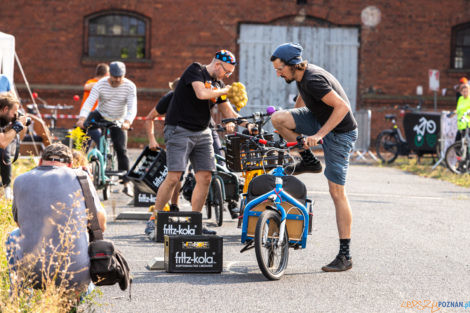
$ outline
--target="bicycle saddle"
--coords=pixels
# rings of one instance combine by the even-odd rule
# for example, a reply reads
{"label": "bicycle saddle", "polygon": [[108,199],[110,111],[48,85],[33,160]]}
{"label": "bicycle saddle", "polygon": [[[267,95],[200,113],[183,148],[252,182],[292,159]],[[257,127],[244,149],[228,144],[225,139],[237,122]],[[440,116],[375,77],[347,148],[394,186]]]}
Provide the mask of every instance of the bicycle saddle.
{"label": "bicycle saddle", "polygon": [[[248,202],[274,189],[275,187],[275,176],[267,174],[263,174],[256,177],[251,181],[248,187],[247,194],[247,198]],[[297,178],[293,176],[282,176],[283,182],[283,189],[294,198],[300,202],[305,205],[307,196],[307,190],[305,184]]]}

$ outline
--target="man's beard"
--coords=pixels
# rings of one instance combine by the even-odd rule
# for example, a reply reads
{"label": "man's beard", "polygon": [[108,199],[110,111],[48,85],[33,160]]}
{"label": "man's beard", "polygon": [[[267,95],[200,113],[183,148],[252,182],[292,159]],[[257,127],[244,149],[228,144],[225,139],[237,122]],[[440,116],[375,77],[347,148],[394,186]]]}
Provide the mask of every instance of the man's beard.
{"label": "man's beard", "polygon": [[294,78],[290,79],[288,79],[284,77],[284,78],[286,82],[286,83],[291,84],[294,80]]}
{"label": "man's beard", "polygon": [[12,121],[6,116],[0,116],[0,127],[4,127],[10,123]]}

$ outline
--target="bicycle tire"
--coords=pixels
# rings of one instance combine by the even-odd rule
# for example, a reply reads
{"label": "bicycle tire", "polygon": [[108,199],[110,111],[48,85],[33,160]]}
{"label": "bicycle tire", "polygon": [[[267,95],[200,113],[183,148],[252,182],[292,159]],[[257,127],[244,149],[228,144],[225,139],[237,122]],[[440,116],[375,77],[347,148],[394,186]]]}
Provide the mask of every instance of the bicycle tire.
{"label": "bicycle tire", "polygon": [[105,201],[109,199],[109,192],[110,186],[107,184],[106,184],[103,189],[103,200]]}
{"label": "bicycle tire", "polygon": [[[445,155],[445,162],[448,169],[452,172],[456,174],[463,174],[468,172],[469,161],[466,149],[469,147],[462,147],[462,141],[457,141],[447,148]],[[463,154],[463,159],[462,157]]]}
{"label": "bicycle tire", "polygon": [[[286,228],[284,235],[283,245],[279,247],[275,244],[280,240],[274,236],[279,236],[279,229],[281,222],[280,216],[277,212],[267,209],[260,216],[257,223],[255,231],[255,248],[258,265],[264,276],[270,280],[279,280],[282,276],[287,268],[289,252],[289,244],[287,230]],[[279,264],[275,264],[276,255],[278,258]]]}
{"label": "bicycle tire", "polygon": [[217,225],[218,227],[222,226],[223,222],[224,198],[223,200],[222,189],[221,184],[219,179],[213,178],[213,180],[211,184],[212,185],[212,189],[214,209],[215,217]]}
{"label": "bicycle tire", "polygon": [[101,165],[98,160],[92,160],[90,164],[92,176],[93,178],[93,183],[96,189],[99,189],[101,186]]}
{"label": "bicycle tire", "polygon": [[383,163],[388,164],[393,163],[398,156],[399,150],[399,141],[395,132],[391,130],[384,130],[377,136],[376,143],[376,150],[377,156],[381,159]]}

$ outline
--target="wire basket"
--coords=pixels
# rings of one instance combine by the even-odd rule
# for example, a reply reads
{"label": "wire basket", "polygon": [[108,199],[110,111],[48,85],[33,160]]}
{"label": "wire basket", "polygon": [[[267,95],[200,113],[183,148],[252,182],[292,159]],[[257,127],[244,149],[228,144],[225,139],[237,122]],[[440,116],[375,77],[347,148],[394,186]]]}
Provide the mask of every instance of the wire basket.
{"label": "wire basket", "polygon": [[[227,153],[226,157],[227,163],[227,167],[234,172],[240,172],[256,170],[268,170],[284,164],[288,163],[290,156],[282,151],[269,150],[269,148],[261,148],[252,142],[250,142],[247,138],[236,135],[226,135],[226,139]],[[273,141],[273,134],[269,134],[264,136],[267,141]]]}

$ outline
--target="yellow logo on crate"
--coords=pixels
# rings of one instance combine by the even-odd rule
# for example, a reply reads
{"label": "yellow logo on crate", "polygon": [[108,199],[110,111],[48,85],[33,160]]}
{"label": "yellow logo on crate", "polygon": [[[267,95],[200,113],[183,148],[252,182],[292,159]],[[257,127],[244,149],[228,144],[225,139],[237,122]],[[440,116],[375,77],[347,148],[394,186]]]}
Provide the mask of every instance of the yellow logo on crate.
{"label": "yellow logo on crate", "polygon": [[182,242],[183,248],[188,249],[205,249],[209,248],[209,242],[207,241],[185,241],[187,242]]}

